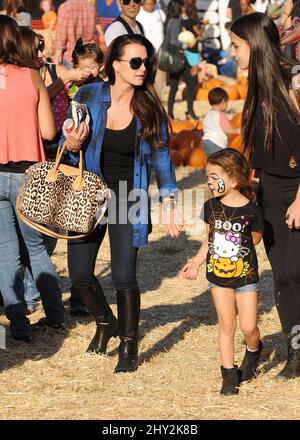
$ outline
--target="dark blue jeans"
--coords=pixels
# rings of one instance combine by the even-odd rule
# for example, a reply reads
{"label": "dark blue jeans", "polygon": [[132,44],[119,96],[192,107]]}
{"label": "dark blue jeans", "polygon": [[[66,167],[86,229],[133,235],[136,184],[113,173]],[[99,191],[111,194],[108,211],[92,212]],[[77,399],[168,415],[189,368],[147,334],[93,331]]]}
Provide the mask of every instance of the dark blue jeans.
{"label": "dark blue jeans", "polygon": [[[128,220],[124,225],[119,221],[117,216],[116,223],[109,219],[108,224],[103,224],[97,228],[94,232],[85,238],[68,242],[68,258],[69,276],[74,287],[87,286],[93,283],[95,266],[97,255],[107,229],[109,234],[111,257],[111,264],[112,280],[115,290],[138,288],[136,276],[136,265],[138,248],[132,247],[133,237],[133,225]],[[128,211],[132,205],[129,201],[127,208],[124,201],[121,205],[122,212]]]}
{"label": "dark blue jeans", "polygon": [[11,322],[11,330],[14,336],[21,336],[29,332],[30,323],[26,316],[26,304],[24,300],[24,289],[22,264],[29,268],[36,285],[41,294],[42,302],[48,322],[54,324],[64,322],[64,307],[56,273],[46,250],[42,234],[29,227],[18,218],[15,212],[17,195],[24,178],[24,174],[0,172],[0,278],[0,288],[3,298],[7,317]]}

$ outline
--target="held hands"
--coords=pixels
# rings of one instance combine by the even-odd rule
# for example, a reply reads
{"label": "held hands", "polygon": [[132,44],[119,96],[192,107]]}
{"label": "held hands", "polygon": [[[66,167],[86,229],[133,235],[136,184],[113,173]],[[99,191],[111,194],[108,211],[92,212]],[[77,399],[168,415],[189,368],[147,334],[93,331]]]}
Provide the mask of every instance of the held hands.
{"label": "held hands", "polygon": [[183,278],[192,280],[196,279],[199,271],[199,266],[194,262],[196,261],[192,260],[185,265],[182,270],[183,276]]}
{"label": "held hands", "polygon": [[163,211],[163,221],[165,225],[165,229],[167,234],[171,235],[172,238],[177,238],[181,234],[182,228],[183,227],[181,219],[177,209],[175,208],[169,211]]}
{"label": "held hands", "polygon": [[87,122],[81,122],[79,125],[78,129],[71,132],[66,131],[64,128],[62,130],[64,135],[67,142],[67,150],[68,150],[75,153],[79,151],[83,142],[84,142],[87,137],[89,133],[89,126],[85,123]]}

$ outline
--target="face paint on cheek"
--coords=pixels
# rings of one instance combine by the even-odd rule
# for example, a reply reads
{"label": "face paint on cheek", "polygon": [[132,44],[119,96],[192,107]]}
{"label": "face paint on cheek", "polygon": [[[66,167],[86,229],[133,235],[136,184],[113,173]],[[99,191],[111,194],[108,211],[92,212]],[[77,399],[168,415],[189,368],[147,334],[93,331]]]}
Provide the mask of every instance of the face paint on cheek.
{"label": "face paint on cheek", "polygon": [[215,182],[213,178],[208,178],[207,184],[209,189],[211,192],[213,194],[215,190]]}
{"label": "face paint on cheek", "polygon": [[223,193],[225,190],[225,184],[223,180],[221,179],[223,178],[218,178],[217,180],[217,184],[218,188],[217,189],[218,193]]}

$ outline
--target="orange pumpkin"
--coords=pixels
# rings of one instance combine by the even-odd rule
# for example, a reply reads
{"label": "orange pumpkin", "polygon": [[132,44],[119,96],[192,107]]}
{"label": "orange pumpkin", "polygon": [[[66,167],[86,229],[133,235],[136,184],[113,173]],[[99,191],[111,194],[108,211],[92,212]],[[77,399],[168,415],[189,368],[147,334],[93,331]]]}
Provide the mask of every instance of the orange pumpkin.
{"label": "orange pumpkin", "polygon": [[203,83],[203,88],[208,90],[212,90],[214,88],[219,87],[223,87],[224,83],[225,82],[219,79],[211,79]]}
{"label": "orange pumpkin", "polygon": [[242,124],[242,113],[239,113],[235,115],[230,121],[231,126],[236,129],[239,128],[241,128]]}
{"label": "orange pumpkin", "polygon": [[230,100],[235,100],[239,99],[239,93],[235,85],[226,85],[222,88],[228,93],[229,99]]}
{"label": "orange pumpkin", "polygon": [[239,83],[247,86],[248,84],[248,77],[243,76],[239,78]]}
{"label": "orange pumpkin", "polygon": [[171,135],[170,137],[169,146],[170,149],[176,149],[176,146],[174,141],[175,135]]}
{"label": "orange pumpkin", "polygon": [[199,88],[196,94],[196,100],[208,100],[208,95],[209,91],[208,89],[200,88]]}
{"label": "orange pumpkin", "polygon": [[183,165],[183,159],[181,154],[177,151],[172,149],[171,151],[170,149],[170,154],[171,160],[173,164],[175,167]]}
{"label": "orange pumpkin", "polygon": [[177,133],[183,130],[192,130],[196,128],[197,127],[202,128],[202,124],[200,121],[186,120],[182,121],[176,120],[171,120],[171,124],[173,133]]}
{"label": "orange pumpkin", "polygon": [[240,99],[246,99],[247,93],[248,88],[247,85],[241,84],[236,84],[236,89],[237,89],[239,93]]}
{"label": "orange pumpkin", "polygon": [[174,148],[178,150],[180,150],[188,147],[189,148],[199,148],[201,143],[201,136],[198,131],[195,130],[191,131],[184,130],[174,136],[173,140]]}
{"label": "orange pumpkin", "polygon": [[230,147],[235,149],[241,152],[243,152],[243,144],[242,137],[241,135],[237,135],[230,143],[229,145]]}
{"label": "orange pumpkin", "polygon": [[238,136],[240,136],[236,133],[229,133],[227,134],[228,140],[228,144],[230,147],[232,143],[236,138]]}
{"label": "orange pumpkin", "polygon": [[183,164],[184,166],[188,165],[190,155],[192,151],[192,149],[187,147],[188,148],[184,148],[179,151],[179,152],[181,155],[183,160]]}
{"label": "orange pumpkin", "polygon": [[204,168],[206,164],[206,157],[205,153],[202,148],[195,148],[193,149],[192,149],[188,159],[188,165],[192,167],[199,168]]}
{"label": "orange pumpkin", "polygon": [[228,278],[239,277],[241,274],[243,270],[244,266],[243,259],[239,257],[237,262],[233,262],[230,258],[226,258],[220,257],[216,260],[213,259],[213,255],[210,258],[210,265],[211,263],[213,269],[213,273],[218,277],[223,278]]}

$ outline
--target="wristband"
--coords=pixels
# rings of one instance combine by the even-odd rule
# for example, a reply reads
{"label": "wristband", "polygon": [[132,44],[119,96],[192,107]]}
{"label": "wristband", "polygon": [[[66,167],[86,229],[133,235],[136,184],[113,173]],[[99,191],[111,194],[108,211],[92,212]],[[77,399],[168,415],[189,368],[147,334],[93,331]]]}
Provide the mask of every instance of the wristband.
{"label": "wristband", "polygon": [[170,195],[170,197],[163,200],[163,209],[165,212],[169,212],[174,210],[176,207],[176,201],[174,195]]}

